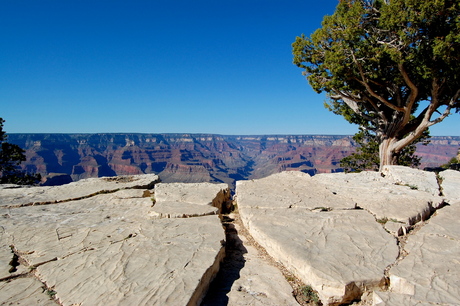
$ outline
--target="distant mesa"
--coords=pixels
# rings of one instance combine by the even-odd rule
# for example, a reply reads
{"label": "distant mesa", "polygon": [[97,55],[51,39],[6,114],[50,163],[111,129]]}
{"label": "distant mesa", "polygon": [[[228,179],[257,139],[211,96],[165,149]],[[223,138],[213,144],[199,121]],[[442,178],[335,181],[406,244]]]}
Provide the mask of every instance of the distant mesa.
{"label": "distant mesa", "polygon": [[[86,178],[122,175],[159,174],[163,182],[206,182],[234,184],[235,180],[257,179],[284,171],[296,170],[311,174],[342,172],[339,160],[355,151],[355,144],[349,135],[309,135],[229,136],[209,134],[9,134],[9,142],[16,144],[26,150],[27,161],[21,167],[30,172],[37,172],[47,179],[46,184],[75,181]],[[421,168],[436,167],[447,162],[456,155],[460,144],[460,137],[432,137],[431,142],[428,146],[419,146],[416,153],[423,158]]]}

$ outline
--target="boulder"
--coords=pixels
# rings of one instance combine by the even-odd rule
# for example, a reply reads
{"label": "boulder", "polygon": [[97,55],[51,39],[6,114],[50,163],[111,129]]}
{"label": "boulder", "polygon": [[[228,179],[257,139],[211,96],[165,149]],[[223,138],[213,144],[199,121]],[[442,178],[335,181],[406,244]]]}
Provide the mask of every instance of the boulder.
{"label": "boulder", "polygon": [[[1,225],[0,230],[0,302],[7,304],[25,300],[25,304],[47,305],[54,302],[51,297],[63,305],[90,304],[125,305],[198,305],[219,268],[219,264],[225,254],[224,246],[225,236],[218,215],[189,218],[152,218],[150,214],[154,203],[143,189],[131,189],[139,187],[152,188],[152,179],[146,180],[134,176],[127,181],[123,178],[85,180],[86,192],[80,184],[75,192],[60,186],[48,189],[32,188],[21,188],[27,196],[26,202],[16,201],[15,204],[28,203],[34,198],[34,190],[38,197],[52,203],[33,206],[10,206],[11,193],[7,194],[5,200],[3,190],[0,196],[1,202],[6,204],[0,210]],[[78,195],[79,200],[53,201],[51,195],[56,195],[65,190],[67,195]],[[203,192],[203,198],[214,193],[214,197],[200,199],[204,203],[212,203],[217,194],[199,186]],[[103,186],[101,192],[97,192],[95,186]],[[70,198],[61,195],[60,199]],[[110,189],[113,193],[105,193]]]}

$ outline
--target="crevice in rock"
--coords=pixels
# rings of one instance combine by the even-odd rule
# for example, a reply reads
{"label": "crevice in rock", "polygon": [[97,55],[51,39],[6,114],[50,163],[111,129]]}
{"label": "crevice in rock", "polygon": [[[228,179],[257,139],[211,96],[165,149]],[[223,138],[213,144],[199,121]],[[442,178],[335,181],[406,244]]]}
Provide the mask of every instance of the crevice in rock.
{"label": "crevice in rock", "polygon": [[443,178],[441,177],[439,172],[435,172],[437,182],[439,190],[439,196],[444,196],[443,191],[443,185],[442,187]]}
{"label": "crevice in rock", "polygon": [[20,265],[19,260],[18,254],[14,253],[13,248],[14,247],[10,246],[12,250],[13,256],[9,264],[12,267],[9,269],[9,273],[13,273],[17,271],[17,267]]}
{"label": "crevice in rock", "polygon": [[[305,294],[305,288],[312,288],[303,282],[280,263],[273,259],[261,245],[257,243],[248,231],[243,224],[239,215],[236,202],[234,203],[232,212],[221,215],[221,219],[226,235],[226,242],[225,247],[226,251],[226,255],[221,265],[221,269],[212,283],[208,292],[203,300],[201,306],[205,306],[228,305],[228,298],[227,294],[231,291],[233,283],[240,277],[240,271],[244,268],[246,259],[243,255],[248,252],[244,244],[254,247],[258,253],[257,257],[261,258],[270,265],[276,267],[282,274],[292,288],[292,294],[299,304],[299,305],[306,306],[322,305],[320,301],[316,302],[312,301],[310,296]],[[239,237],[244,237],[244,241]]]}
{"label": "crevice in rock", "polygon": [[411,236],[416,235],[418,231],[422,229],[424,226],[430,222],[431,218],[435,216],[437,211],[445,207],[451,205],[443,201],[438,207],[439,208],[434,208],[428,217],[424,220],[418,222],[409,226],[406,230],[404,235],[396,236],[397,244],[399,248],[399,254],[395,261],[389,265],[385,268],[384,273],[387,282],[387,286],[384,289],[385,292],[390,286],[390,282],[389,273],[391,269],[399,264],[409,253],[405,250],[405,246],[408,240]]}
{"label": "crevice in rock", "polygon": [[[63,305],[59,301],[56,296],[57,294],[54,288],[49,287],[46,282],[41,279],[36,272],[36,268],[47,263],[58,260],[57,257],[38,263],[30,265],[26,259],[21,256],[26,255],[32,254],[35,252],[22,252],[18,251],[14,245],[11,245],[10,247],[14,255],[11,263],[9,264],[16,268],[20,265],[24,265],[27,269],[25,272],[0,279],[0,281],[8,281],[19,278],[27,278],[32,277],[36,279],[43,284],[42,289],[43,287],[43,293],[48,295],[49,298],[59,305]],[[13,271],[12,274],[17,271]]]}
{"label": "crevice in rock", "polygon": [[240,270],[244,267],[245,263],[244,255],[247,251],[238,235],[238,232],[235,227],[235,218],[230,217],[230,213],[221,215],[221,220],[225,233],[226,238],[225,247],[225,256],[221,264],[220,269],[215,279],[211,283],[208,291],[201,304],[202,306],[227,305],[228,303],[228,297],[227,295],[230,291],[234,282],[240,277]]}

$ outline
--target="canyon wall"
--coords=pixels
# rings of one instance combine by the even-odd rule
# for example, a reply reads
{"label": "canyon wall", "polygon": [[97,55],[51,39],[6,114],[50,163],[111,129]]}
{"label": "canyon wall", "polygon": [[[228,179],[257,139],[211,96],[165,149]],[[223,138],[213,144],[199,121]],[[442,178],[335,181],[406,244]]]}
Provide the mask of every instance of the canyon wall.
{"label": "canyon wall", "polygon": [[[207,134],[8,134],[8,141],[18,145],[26,150],[27,162],[22,164],[23,169],[32,172],[37,172],[45,176],[56,173],[69,175],[75,181],[85,178],[121,175],[146,174],[152,173],[159,174],[163,182],[220,182],[233,184],[235,180],[256,179],[287,170],[298,170],[311,174],[341,172],[339,161],[354,151],[356,145],[350,136],[330,135],[282,135],[260,136],[230,136]],[[460,146],[460,137],[432,137],[431,142],[428,146],[418,146],[417,154],[423,158],[421,168],[438,166],[445,163],[455,156]]]}

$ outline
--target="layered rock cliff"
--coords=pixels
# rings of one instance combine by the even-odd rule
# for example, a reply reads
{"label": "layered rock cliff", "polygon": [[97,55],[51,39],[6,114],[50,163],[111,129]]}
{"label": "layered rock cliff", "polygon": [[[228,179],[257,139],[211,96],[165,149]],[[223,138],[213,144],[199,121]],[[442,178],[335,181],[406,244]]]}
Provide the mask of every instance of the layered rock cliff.
{"label": "layered rock cliff", "polygon": [[[207,134],[10,134],[9,141],[25,149],[27,160],[22,166],[25,170],[39,173],[45,176],[54,173],[68,174],[75,181],[85,178],[121,175],[148,174],[152,173],[159,174],[164,182],[221,182],[233,184],[235,180],[262,178],[272,174],[287,170],[299,170],[313,175],[319,173],[342,172],[338,161],[355,151],[355,145],[350,136],[305,135],[253,136],[227,136]],[[429,146],[419,146],[417,153],[422,157],[422,167],[435,167],[445,163],[455,156],[460,145],[460,137],[433,137]]]}

